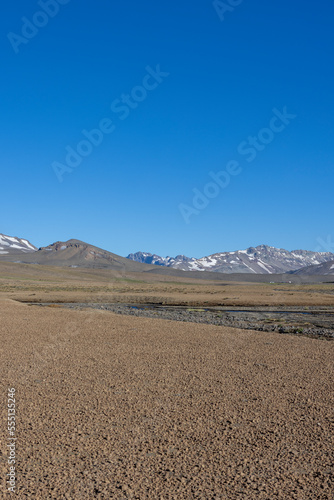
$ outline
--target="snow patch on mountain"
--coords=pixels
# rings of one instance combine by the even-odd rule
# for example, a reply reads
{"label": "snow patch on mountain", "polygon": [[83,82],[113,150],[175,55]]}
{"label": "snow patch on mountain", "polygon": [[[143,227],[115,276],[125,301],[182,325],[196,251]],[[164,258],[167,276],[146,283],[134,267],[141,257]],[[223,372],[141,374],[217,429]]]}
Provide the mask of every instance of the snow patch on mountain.
{"label": "snow patch on mountain", "polygon": [[21,253],[19,252],[27,253],[37,251],[37,248],[32,245],[28,240],[10,236],[5,235],[0,232],[0,254],[3,255],[15,253]]}

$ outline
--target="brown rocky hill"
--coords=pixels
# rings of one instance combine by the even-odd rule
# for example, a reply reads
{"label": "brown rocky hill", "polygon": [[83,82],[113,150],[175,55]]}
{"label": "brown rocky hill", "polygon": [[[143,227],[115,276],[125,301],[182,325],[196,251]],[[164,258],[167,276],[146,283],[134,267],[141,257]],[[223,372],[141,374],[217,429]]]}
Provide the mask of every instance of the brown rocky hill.
{"label": "brown rocky hill", "polygon": [[104,268],[131,271],[142,271],[146,268],[151,268],[151,266],[140,264],[84,242],[74,239],[64,242],[58,241],[48,246],[39,248],[37,251],[26,254],[19,253],[1,256],[1,260],[14,262],[55,266],[99,268]]}

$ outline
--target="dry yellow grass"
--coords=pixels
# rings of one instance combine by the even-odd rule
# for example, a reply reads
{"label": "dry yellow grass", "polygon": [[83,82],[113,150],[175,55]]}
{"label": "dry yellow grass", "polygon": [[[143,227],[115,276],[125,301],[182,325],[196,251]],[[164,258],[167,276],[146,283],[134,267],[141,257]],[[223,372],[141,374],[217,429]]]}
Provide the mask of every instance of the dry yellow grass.
{"label": "dry yellow grass", "polygon": [[201,305],[254,306],[259,305],[334,306],[334,283],[314,284],[284,284],[256,283],[210,282],[186,278],[177,280],[173,277],[152,274],[134,273],[123,274],[116,271],[83,269],[72,269],[38,266],[0,263],[0,297],[8,297],[16,300],[34,302],[121,302],[138,303],[147,302],[168,304]]}

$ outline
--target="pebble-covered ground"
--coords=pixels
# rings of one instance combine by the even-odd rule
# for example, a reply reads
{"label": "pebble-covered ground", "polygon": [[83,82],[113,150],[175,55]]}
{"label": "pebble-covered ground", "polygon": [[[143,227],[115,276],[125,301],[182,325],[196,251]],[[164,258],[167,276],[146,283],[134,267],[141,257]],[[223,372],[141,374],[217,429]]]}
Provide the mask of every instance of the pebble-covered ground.
{"label": "pebble-covered ground", "polygon": [[1,439],[1,498],[7,498],[5,477],[8,472],[7,390],[15,387],[16,411],[16,497],[22,499],[176,499],[272,500],[333,499],[334,449],[333,425],[334,381],[333,365],[334,343],[308,337],[233,328],[193,322],[182,322],[117,314],[100,309],[75,310],[58,307],[38,307],[0,299],[0,321]]}

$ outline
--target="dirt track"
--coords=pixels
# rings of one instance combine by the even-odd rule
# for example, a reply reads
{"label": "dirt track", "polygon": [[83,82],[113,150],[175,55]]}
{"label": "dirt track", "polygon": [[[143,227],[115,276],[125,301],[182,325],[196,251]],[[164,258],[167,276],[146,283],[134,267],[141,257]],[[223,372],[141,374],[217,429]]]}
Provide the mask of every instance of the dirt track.
{"label": "dirt track", "polygon": [[208,325],[129,317],[96,310],[82,311],[32,307],[3,299],[0,303],[1,318],[0,331],[1,338],[2,422],[1,470],[3,479],[8,469],[6,453],[6,400],[8,387],[15,387],[17,398],[17,490],[19,498],[121,499],[126,498],[172,499],[211,498],[234,499],[330,499],[334,498],[333,467],[333,357],[334,343],[302,337],[250,331]]}

